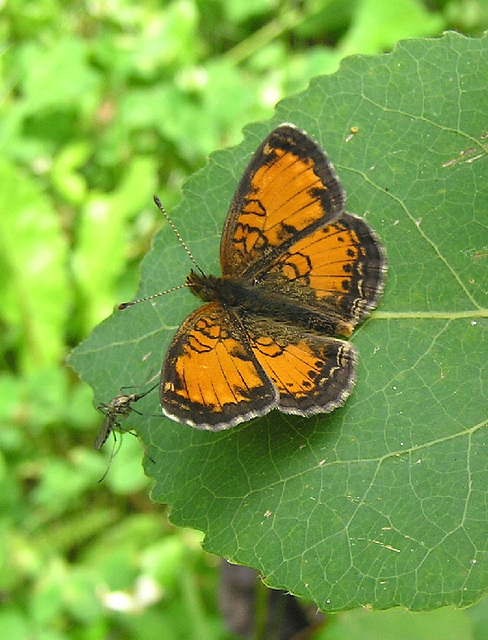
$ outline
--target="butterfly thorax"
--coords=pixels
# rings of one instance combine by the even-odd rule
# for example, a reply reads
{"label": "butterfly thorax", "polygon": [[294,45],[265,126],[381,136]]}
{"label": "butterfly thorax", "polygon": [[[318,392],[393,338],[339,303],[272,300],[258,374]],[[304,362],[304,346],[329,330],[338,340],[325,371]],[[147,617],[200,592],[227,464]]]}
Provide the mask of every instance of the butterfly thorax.
{"label": "butterfly thorax", "polygon": [[217,277],[210,275],[202,275],[191,271],[187,278],[187,283],[192,293],[206,302],[218,302],[228,309],[232,309],[241,315],[249,314],[267,318],[301,327],[305,330],[331,336],[339,335],[348,336],[352,333],[352,326],[342,320],[335,314],[326,311],[322,312],[304,305],[303,301],[294,299],[279,293],[274,292],[268,287],[230,276]]}

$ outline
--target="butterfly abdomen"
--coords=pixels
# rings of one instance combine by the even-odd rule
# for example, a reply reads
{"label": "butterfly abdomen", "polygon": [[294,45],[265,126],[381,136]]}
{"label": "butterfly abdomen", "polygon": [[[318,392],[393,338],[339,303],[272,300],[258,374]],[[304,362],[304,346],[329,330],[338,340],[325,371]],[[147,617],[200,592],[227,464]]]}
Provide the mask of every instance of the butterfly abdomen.
{"label": "butterfly abdomen", "polygon": [[350,336],[353,327],[343,321],[333,313],[321,313],[309,308],[300,300],[295,300],[285,295],[272,293],[268,289],[228,276],[220,277],[210,276],[204,276],[191,272],[187,280],[192,292],[206,302],[218,302],[224,306],[238,311],[241,315],[246,313],[301,327],[306,331],[311,331],[328,336]]}

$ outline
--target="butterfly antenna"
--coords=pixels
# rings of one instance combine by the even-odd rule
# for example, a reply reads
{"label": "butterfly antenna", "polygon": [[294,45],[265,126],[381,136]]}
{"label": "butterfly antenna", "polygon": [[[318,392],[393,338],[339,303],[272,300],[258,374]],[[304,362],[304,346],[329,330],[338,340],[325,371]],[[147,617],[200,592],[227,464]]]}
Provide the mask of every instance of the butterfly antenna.
{"label": "butterfly antenna", "polygon": [[176,286],[159,293],[133,301],[129,302],[125,302],[118,305],[117,309],[122,310],[133,305],[159,297],[175,291],[187,287],[188,285],[187,283],[183,283],[183,284]]}
{"label": "butterfly antenna", "polygon": [[166,219],[181,244],[195,267],[202,275],[205,275],[197,263],[188,247],[184,241],[176,227],[171,219],[165,210],[159,198],[155,195],[153,198],[155,203],[158,207]]}
{"label": "butterfly antenna", "polygon": [[[201,268],[200,268],[188,247],[181,236],[178,230],[164,208],[158,197],[154,194],[153,198],[155,203],[167,221],[196,269],[203,275],[205,275]],[[188,284],[184,283],[153,295],[129,302],[124,302],[117,306],[118,310],[122,310],[133,305],[159,297],[188,286]]]}

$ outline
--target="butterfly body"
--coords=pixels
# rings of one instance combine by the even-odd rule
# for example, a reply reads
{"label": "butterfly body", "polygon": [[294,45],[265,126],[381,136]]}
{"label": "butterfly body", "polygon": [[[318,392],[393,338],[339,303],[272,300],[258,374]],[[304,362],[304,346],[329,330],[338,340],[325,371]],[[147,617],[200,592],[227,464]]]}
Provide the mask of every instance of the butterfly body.
{"label": "butterfly body", "polygon": [[240,315],[249,315],[255,318],[272,318],[277,321],[307,330],[331,336],[338,335],[349,336],[352,332],[352,326],[345,324],[339,316],[334,317],[334,308],[330,307],[329,313],[321,312],[309,307],[302,301],[291,298],[283,293],[272,291],[266,286],[260,286],[259,282],[249,282],[228,276],[218,277],[210,275],[200,275],[192,271],[187,280],[192,292],[206,302],[215,301],[226,307],[229,311],[234,310]]}
{"label": "butterfly body", "polygon": [[192,292],[206,302],[185,319],[173,338],[164,361],[161,376],[160,395],[163,414],[196,428],[216,431],[226,429],[276,408],[283,412],[305,416],[329,412],[343,404],[352,391],[355,374],[356,350],[352,344],[336,336],[351,336],[353,328],[377,305],[385,274],[385,255],[375,233],[363,219],[345,212],[345,194],[332,165],[319,145],[304,132],[290,124],[283,124],[270,133],[253,155],[236,190],[223,230],[220,251],[222,277],[190,273],[187,283]]}

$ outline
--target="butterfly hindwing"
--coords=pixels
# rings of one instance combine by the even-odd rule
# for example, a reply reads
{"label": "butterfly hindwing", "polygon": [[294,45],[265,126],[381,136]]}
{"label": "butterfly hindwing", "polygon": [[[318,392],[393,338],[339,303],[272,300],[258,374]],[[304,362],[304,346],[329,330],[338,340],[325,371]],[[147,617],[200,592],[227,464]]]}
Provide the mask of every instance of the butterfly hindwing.
{"label": "butterfly hindwing", "polygon": [[280,395],[277,407],[283,412],[304,415],[310,415],[321,412],[328,412],[343,404],[353,389],[356,354],[354,347],[345,341],[311,333],[300,332],[293,328],[284,328],[281,323],[247,318],[245,322],[247,331],[254,354],[268,376],[278,390]]}
{"label": "butterfly hindwing", "polygon": [[354,215],[345,213],[336,221],[317,230],[291,245],[287,251],[279,256],[266,272],[260,278],[259,286],[275,291],[281,291],[287,298],[295,299],[312,310],[331,317],[336,317],[351,327],[344,334],[349,334],[353,326],[362,320],[377,303],[383,285],[385,266],[384,254],[374,232],[365,221]]}

